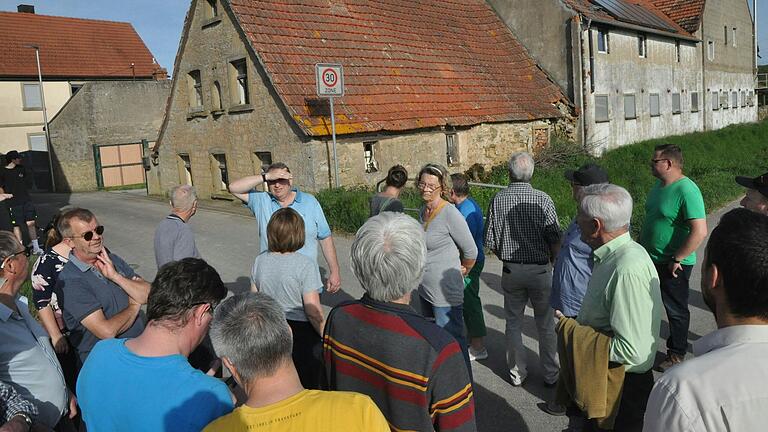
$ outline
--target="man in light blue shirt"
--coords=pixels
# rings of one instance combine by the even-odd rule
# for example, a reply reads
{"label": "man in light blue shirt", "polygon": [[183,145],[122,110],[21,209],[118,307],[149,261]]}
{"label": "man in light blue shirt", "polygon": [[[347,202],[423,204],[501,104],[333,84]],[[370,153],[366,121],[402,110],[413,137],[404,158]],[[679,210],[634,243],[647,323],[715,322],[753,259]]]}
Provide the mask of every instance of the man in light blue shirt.
{"label": "man in light blue shirt", "polygon": [[[302,192],[292,186],[292,175],[288,167],[283,163],[278,162],[271,164],[263,174],[255,176],[249,176],[236,180],[229,185],[229,191],[245,203],[257,219],[260,239],[260,253],[268,250],[267,226],[273,213],[280,208],[290,207],[297,211],[304,219],[305,229],[305,245],[298,252],[315,261],[317,260],[317,247],[319,243],[329,268],[329,275],[326,284],[327,290],[332,293],[338,291],[341,286],[340,275],[336,251],[331,231],[320,205],[316,199],[310,194]],[[254,188],[264,183],[268,185],[269,192],[256,192]]]}
{"label": "man in light blue shirt", "polygon": [[[554,266],[552,288],[550,295],[550,303],[553,309],[561,311],[564,316],[574,318],[578,315],[592,272],[593,263],[592,248],[581,240],[581,231],[574,217],[564,236],[562,245],[558,253]],[[565,177],[571,184],[573,197],[577,204],[581,201],[581,188],[594,184],[608,183],[608,175],[598,164],[590,163],[582,166],[577,170],[569,170],[565,171]]]}
{"label": "man in light blue shirt", "polygon": [[[55,354],[48,335],[38,322],[30,315],[26,298],[18,298],[19,289],[29,275],[28,262],[29,250],[24,248],[12,232],[2,231],[0,235],[0,380],[11,385],[20,395],[34,404],[39,413],[35,421],[48,428],[54,428],[67,410],[69,395],[61,368]],[[70,408],[76,408],[73,402]]]}

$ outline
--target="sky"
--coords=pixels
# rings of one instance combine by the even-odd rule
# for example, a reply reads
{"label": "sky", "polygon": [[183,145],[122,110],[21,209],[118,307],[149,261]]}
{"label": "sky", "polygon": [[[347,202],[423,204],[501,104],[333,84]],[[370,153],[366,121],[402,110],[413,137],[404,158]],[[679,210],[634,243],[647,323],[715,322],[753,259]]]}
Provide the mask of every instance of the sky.
{"label": "sky", "polygon": [[[109,20],[127,22],[131,23],[160,64],[171,73],[180,38],[186,12],[191,0],[0,0],[0,11],[16,11],[17,5],[21,3],[34,5],[37,14]],[[758,0],[758,44],[761,48],[762,58],[758,60],[758,64],[768,64],[768,0]],[[751,8],[752,1],[748,0]]]}

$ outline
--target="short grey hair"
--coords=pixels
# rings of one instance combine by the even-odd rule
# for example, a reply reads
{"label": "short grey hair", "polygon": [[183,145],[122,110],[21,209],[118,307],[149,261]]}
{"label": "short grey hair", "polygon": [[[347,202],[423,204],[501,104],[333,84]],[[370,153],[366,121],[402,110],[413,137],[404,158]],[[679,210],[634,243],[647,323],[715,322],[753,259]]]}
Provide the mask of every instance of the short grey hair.
{"label": "short grey hair", "polygon": [[628,226],[630,222],[633,208],[633,199],[626,189],[616,185],[604,183],[586,186],[582,188],[582,199],[579,205],[580,211],[586,216],[591,219],[598,219],[602,221],[606,232],[613,232]]}
{"label": "short grey hair", "polygon": [[190,210],[198,198],[194,187],[190,185],[180,185],[172,188],[169,193],[172,207],[183,211]]}
{"label": "short grey hair", "polygon": [[[21,244],[14,234],[8,231],[0,231],[0,262],[4,261],[8,257],[17,252]],[[0,270],[0,288],[6,283],[5,270]]]}
{"label": "short grey hair", "polygon": [[352,271],[364,289],[372,299],[384,302],[394,301],[403,297],[418,286],[423,274],[426,261],[426,242],[423,228],[415,219],[401,213],[383,212],[369,219],[357,232],[350,251]]}
{"label": "short grey hair", "polygon": [[530,182],[534,172],[534,167],[535,165],[534,160],[530,153],[522,151],[520,152],[512,153],[508,164],[509,176],[512,181],[523,182]]}
{"label": "short grey hair", "polygon": [[216,308],[214,317],[210,330],[210,335],[215,351],[219,357],[227,357],[234,365],[244,381],[249,382],[256,378],[270,376],[283,364],[291,359],[292,347],[292,335],[283,311],[276,301],[266,294],[247,292],[227,298]]}

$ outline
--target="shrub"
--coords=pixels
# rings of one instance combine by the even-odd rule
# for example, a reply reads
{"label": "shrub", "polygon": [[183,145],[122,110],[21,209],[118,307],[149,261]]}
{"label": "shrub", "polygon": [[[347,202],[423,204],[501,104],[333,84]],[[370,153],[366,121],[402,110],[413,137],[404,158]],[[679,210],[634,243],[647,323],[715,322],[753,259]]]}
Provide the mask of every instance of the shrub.
{"label": "shrub", "polygon": [[[644,219],[646,195],[656,181],[651,174],[649,165],[655,145],[666,143],[676,144],[682,148],[685,162],[684,173],[697,183],[703,194],[707,212],[717,209],[743,194],[744,190],[733,180],[736,175],[757,175],[765,172],[768,166],[768,121],[754,124],[734,125],[717,131],[701,132],[646,141],[626,146],[607,152],[600,158],[589,156],[575,145],[555,139],[550,147],[537,156],[537,164],[532,181],[533,187],[548,192],[555,204],[561,226],[566,227],[575,216],[576,207],[571,195],[571,189],[562,172],[567,169],[574,169],[590,160],[599,164],[607,171],[612,182],[626,188],[634,199],[632,230],[634,234],[638,233]],[[368,215],[368,199],[373,193],[373,189],[362,187],[323,190],[317,196],[333,229],[353,233],[363,224]],[[502,164],[482,175],[480,180],[484,183],[503,185],[508,184],[506,164]],[[486,213],[491,199],[499,189],[472,186],[471,193]],[[420,198],[414,189],[405,188],[402,199],[406,208],[418,208],[421,204]]]}

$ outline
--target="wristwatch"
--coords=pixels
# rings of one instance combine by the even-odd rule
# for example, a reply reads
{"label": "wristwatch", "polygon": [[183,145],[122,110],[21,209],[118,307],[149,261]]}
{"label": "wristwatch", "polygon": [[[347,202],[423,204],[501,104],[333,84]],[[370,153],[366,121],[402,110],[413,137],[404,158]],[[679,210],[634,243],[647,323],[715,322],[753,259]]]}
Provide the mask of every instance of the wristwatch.
{"label": "wristwatch", "polygon": [[679,260],[675,257],[673,255],[673,262],[678,264],[681,263],[681,260]]}
{"label": "wristwatch", "polygon": [[261,175],[263,183],[267,183],[266,174],[267,173],[262,173]]}
{"label": "wristwatch", "polygon": [[15,413],[12,417],[21,417],[24,421],[27,426],[27,430],[30,430],[33,424],[33,422],[29,415],[23,412],[17,412],[19,413]]}

